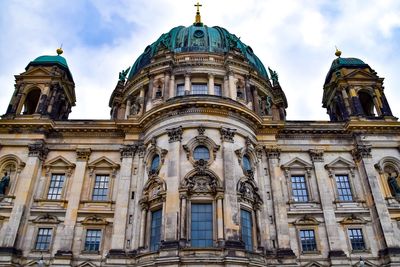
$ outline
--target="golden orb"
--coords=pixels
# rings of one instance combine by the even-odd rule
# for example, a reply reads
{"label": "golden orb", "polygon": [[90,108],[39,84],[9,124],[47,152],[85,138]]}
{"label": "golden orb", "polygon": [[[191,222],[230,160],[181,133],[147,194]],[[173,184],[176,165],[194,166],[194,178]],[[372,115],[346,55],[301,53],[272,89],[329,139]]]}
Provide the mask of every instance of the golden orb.
{"label": "golden orb", "polygon": [[58,48],[56,51],[57,55],[61,55],[63,52],[62,48]]}
{"label": "golden orb", "polygon": [[340,50],[339,51],[337,47],[336,50],[335,55],[338,57],[340,57],[342,53]]}

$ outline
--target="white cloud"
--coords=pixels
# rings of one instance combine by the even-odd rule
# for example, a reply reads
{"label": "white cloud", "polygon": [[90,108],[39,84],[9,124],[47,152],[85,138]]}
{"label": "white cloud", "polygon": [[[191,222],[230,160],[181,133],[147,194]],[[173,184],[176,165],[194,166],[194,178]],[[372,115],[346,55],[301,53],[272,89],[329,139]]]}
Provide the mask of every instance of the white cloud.
{"label": "white cloud", "polygon": [[[385,80],[387,98],[394,114],[400,116],[400,93],[397,89],[400,84],[400,78],[397,73],[400,60],[397,54],[399,48],[400,26],[400,1],[309,1],[223,0],[217,1],[203,0],[202,17],[205,23],[210,26],[220,25],[240,37],[242,41],[251,46],[263,63],[277,71],[289,102],[288,119],[327,120],[326,111],[321,107],[322,87],[327,72],[334,57],[334,46],[337,45],[343,52],[343,57],[358,57],[371,65]],[[193,22],[195,13],[194,1],[180,0],[164,0],[86,1],[74,1],[60,0],[56,2],[43,0],[34,2],[18,1],[8,1],[0,4],[0,29],[2,33],[2,41],[0,45],[0,85],[2,89],[0,93],[0,113],[4,113],[13,91],[14,75],[22,72],[29,61],[43,54],[53,54],[59,43],[64,42],[65,56],[73,74],[76,85],[77,106],[73,108],[71,119],[109,119],[108,100],[117,82],[118,72],[132,64],[148,44],[152,43],[163,33],[178,25],[188,26]],[[111,25],[123,33],[115,36],[109,41],[96,46],[87,44],[82,29],[89,18],[89,24],[85,26],[93,30],[101,30],[98,24]],[[96,13],[100,14],[97,21],[90,24],[90,16]],[[117,19],[127,22],[113,25]]]}

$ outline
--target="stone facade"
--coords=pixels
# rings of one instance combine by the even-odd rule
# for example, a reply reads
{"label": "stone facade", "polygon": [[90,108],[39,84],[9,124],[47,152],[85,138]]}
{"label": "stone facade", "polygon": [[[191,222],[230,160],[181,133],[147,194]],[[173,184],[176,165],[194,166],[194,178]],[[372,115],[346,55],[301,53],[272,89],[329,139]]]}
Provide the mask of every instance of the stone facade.
{"label": "stone facade", "polygon": [[[391,114],[380,112],[373,119],[370,114],[352,114],[347,117],[332,115],[336,106],[328,101],[332,121],[285,121],[286,99],[274,72],[270,72],[272,82],[260,73],[235,48],[226,54],[199,52],[173,52],[161,47],[149,63],[127,80],[123,72],[110,100],[112,120],[86,121],[66,120],[70,102],[65,102],[66,109],[58,109],[59,114],[41,113],[38,108],[30,114],[23,114],[21,108],[25,99],[12,99],[12,105],[20,108],[7,113],[0,122],[0,171],[8,174],[10,181],[0,199],[0,266],[35,266],[41,258],[45,266],[359,266],[361,257],[366,266],[400,266],[400,196],[398,192],[400,167],[400,125]],[[210,233],[209,245],[198,245],[194,224],[196,220],[195,207],[200,204],[208,205],[213,211],[205,230]],[[40,70],[54,63],[43,63],[44,67],[32,64],[19,79],[44,77]],[[73,81],[64,76],[63,84],[68,84],[68,90],[59,90],[73,96]],[[326,90],[335,90],[337,76],[326,82]],[[380,84],[373,93],[380,96],[383,88]],[[194,94],[193,90],[206,88],[206,92]],[[198,148],[208,152],[208,157],[198,153]],[[374,75],[372,83],[383,82]],[[360,78],[365,86],[368,81],[364,75]],[[348,75],[353,66],[344,66]],[[379,107],[380,100],[375,98],[374,103]]]}

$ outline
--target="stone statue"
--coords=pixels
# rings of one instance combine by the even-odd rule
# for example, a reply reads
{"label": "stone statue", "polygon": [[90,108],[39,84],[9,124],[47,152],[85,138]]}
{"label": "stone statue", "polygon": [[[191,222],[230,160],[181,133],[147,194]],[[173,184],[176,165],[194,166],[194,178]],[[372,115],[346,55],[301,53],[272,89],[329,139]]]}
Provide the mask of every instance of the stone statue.
{"label": "stone statue", "polygon": [[1,178],[0,183],[0,195],[5,195],[6,189],[9,185],[10,179],[10,177],[7,172],[5,172],[3,177]]}
{"label": "stone statue", "polygon": [[140,111],[141,106],[138,99],[135,99],[132,104],[131,107],[130,111],[130,115],[137,115]]}
{"label": "stone statue", "polygon": [[124,82],[125,82],[126,78],[127,75],[130,69],[130,67],[125,70],[122,70],[119,74],[119,81]]}
{"label": "stone statue", "polygon": [[268,94],[265,99],[265,105],[266,115],[269,115],[272,107],[272,100],[270,96]]}
{"label": "stone statue", "polygon": [[389,174],[388,183],[392,193],[394,197],[399,198],[400,198],[400,186],[397,180],[398,175],[397,172],[394,172]]}
{"label": "stone statue", "polygon": [[274,71],[268,67],[269,72],[271,77],[272,83],[274,86],[279,84],[278,77],[278,75],[276,71]]}

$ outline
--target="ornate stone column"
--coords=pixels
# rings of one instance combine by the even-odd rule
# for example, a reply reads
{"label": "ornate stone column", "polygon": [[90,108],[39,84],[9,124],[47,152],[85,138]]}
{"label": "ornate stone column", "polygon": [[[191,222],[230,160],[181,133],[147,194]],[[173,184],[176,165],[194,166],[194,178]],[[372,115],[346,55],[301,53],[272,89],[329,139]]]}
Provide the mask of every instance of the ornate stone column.
{"label": "ornate stone column", "polygon": [[169,83],[169,98],[175,97],[175,76],[173,75],[171,75]]}
{"label": "ornate stone column", "polygon": [[395,235],[395,232],[393,228],[391,218],[383,195],[380,189],[379,181],[379,177],[376,177],[376,171],[373,164],[371,152],[372,146],[370,145],[361,143],[357,140],[353,153],[354,158],[357,163],[358,168],[369,197],[366,198],[367,204],[371,211],[371,218],[374,228],[381,233],[376,233],[376,237],[380,244],[385,244],[384,248],[380,250],[380,255],[386,258],[387,262],[395,262],[394,257],[398,258],[399,253],[400,255],[400,237]]}
{"label": "ornate stone column", "polygon": [[126,102],[126,107],[125,112],[124,119],[127,119],[130,114],[131,102],[131,101],[129,98]]}
{"label": "ornate stone column", "polygon": [[180,240],[185,241],[187,240],[187,199],[186,195],[182,195],[180,196],[181,202],[181,207],[180,226]]}
{"label": "ornate stone column", "polygon": [[185,76],[185,82],[184,87],[185,85],[185,91],[184,95],[190,95],[191,89],[191,82],[190,73],[186,73]]}
{"label": "ornate stone column", "polygon": [[228,82],[229,86],[230,96],[233,100],[236,100],[237,96],[236,88],[235,84],[235,80],[233,71],[229,71],[228,74]]}
{"label": "ornate stone column", "polygon": [[217,238],[218,244],[223,244],[224,237],[223,218],[223,195],[221,194],[216,197],[217,203],[217,215],[216,213],[217,221]]}
{"label": "ornate stone column", "polygon": [[220,130],[222,145],[223,171],[224,182],[225,188],[224,205],[225,241],[225,247],[234,249],[243,248],[243,244],[240,240],[240,220],[239,205],[237,199],[237,191],[236,187],[238,180],[234,165],[235,166],[238,160],[234,159],[235,154],[234,149],[234,138],[236,131],[236,129],[225,128],[223,126]]}
{"label": "ornate stone column", "polygon": [[168,71],[166,71],[164,75],[163,93],[163,100],[166,101],[169,97],[169,92],[170,94],[169,88],[170,90],[170,82],[169,84],[170,76],[170,72]]}
{"label": "ornate stone column", "polygon": [[132,172],[133,158],[137,150],[137,145],[124,145],[120,150],[121,155],[122,159],[120,172],[118,186],[118,192],[116,200],[114,216],[113,232],[112,236],[110,254],[120,254],[124,251],[125,247],[125,237],[127,225],[128,217],[128,208],[130,193]]}
{"label": "ornate stone column", "polygon": [[140,227],[139,244],[139,248],[144,248],[145,246],[145,233],[146,227],[147,213],[147,209],[148,209],[147,205],[142,205],[141,208],[142,208],[141,213],[141,222]]}
{"label": "ornate stone column", "polygon": [[72,258],[72,247],[74,235],[74,231],[76,223],[79,207],[82,188],[87,167],[87,163],[89,159],[91,152],[91,148],[76,148],[76,164],[75,171],[71,180],[71,188],[70,193],[68,199],[68,204],[66,212],[65,217],[64,223],[58,227],[57,232],[55,243],[56,248],[58,248],[57,252],[55,256],[64,259],[66,257]]}
{"label": "ornate stone column", "polygon": [[222,95],[226,97],[230,97],[230,92],[229,87],[228,76],[224,76],[224,82],[223,91]]}
{"label": "ornate stone column", "polygon": [[253,87],[253,103],[254,111],[256,114],[260,114],[260,109],[258,99],[258,92],[256,87]]}
{"label": "ornate stone column", "polygon": [[43,140],[36,143],[28,145],[29,152],[27,161],[24,169],[23,169],[19,178],[18,186],[15,191],[15,199],[8,223],[1,228],[0,237],[0,252],[5,248],[8,248],[7,252],[12,251],[17,252],[16,244],[15,244],[18,233],[18,231],[23,229],[22,225],[27,221],[24,217],[25,210],[29,210],[30,202],[34,192],[34,188],[40,174],[39,171],[48,153],[48,150]]}
{"label": "ornate stone column", "polygon": [[265,149],[267,157],[271,183],[274,212],[276,231],[278,247],[277,251],[278,257],[282,257],[286,258],[295,256],[290,246],[290,241],[288,220],[286,204],[285,195],[282,187],[284,176],[281,169],[279,165],[280,157],[280,149],[276,147],[269,147]]}
{"label": "ornate stone column", "polygon": [[329,257],[331,261],[332,266],[339,265],[343,264],[343,260],[347,262],[346,256],[342,247],[342,244],[345,244],[346,240],[340,240],[337,221],[333,204],[335,197],[330,186],[331,182],[328,177],[324,165],[324,150],[309,150],[309,154],[312,161],[315,175],[320,196],[325,225],[326,225],[327,236],[329,248]]}
{"label": "ornate stone column", "polygon": [[213,73],[209,73],[208,76],[208,94],[211,95],[215,95],[214,86],[214,75]]}

